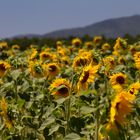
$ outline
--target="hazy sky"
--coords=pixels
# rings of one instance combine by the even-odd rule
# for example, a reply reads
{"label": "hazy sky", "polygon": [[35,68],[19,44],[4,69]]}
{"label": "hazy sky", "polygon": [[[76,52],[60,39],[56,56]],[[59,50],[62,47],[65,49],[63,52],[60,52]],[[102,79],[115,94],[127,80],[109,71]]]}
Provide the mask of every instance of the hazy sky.
{"label": "hazy sky", "polygon": [[61,29],[69,28],[74,27],[80,27],[84,26],[100,21],[111,18],[119,17],[124,16],[128,16],[136,14],[140,14],[140,0],[0,0],[0,37],[8,37],[20,34],[33,33],[38,34],[42,34]]}

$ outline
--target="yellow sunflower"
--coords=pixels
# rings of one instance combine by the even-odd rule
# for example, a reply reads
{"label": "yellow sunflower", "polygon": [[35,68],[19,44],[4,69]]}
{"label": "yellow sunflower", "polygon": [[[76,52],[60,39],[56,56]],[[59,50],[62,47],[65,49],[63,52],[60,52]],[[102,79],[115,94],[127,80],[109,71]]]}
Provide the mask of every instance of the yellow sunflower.
{"label": "yellow sunflower", "polygon": [[51,53],[49,52],[44,51],[39,54],[41,62],[42,61],[43,62],[47,60],[51,60],[53,57]]}
{"label": "yellow sunflower", "polygon": [[8,65],[8,63],[4,61],[0,61],[0,77],[3,77],[8,69],[11,67],[9,63]]}
{"label": "yellow sunflower", "polygon": [[3,97],[1,101],[1,106],[2,112],[0,113],[3,117],[5,122],[6,127],[9,129],[13,126],[13,121],[9,118],[8,113],[8,106],[6,101],[4,97]]}
{"label": "yellow sunflower", "polygon": [[80,38],[74,38],[72,41],[72,45],[75,46],[79,46],[83,43],[82,42]]}
{"label": "yellow sunflower", "polygon": [[121,64],[125,64],[126,60],[127,59],[123,56],[120,56],[118,59],[118,63]]}
{"label": "yellow sunflower", "polygon": [[136,95],[138,92],[140,88],[140,83],[138,82],[131,84],[128,89],[128,93],[133,94],[131,95]]}
{"label": "yellow sunflower", "polygon": [[33,77],[40,78],[44,76],[44,73],[43,68],[41,63],[37,61],[33,62],[34,61],[29,61],[29,71]]}
{"label": "yellow sunflower", "polygon": [[21,49],[20,48],[20,46],[18,45],[14,45],[13,44],[12,49],[17,50]]}
{"label": "yellow sunflower", "polygon": [[140,70],[140,52],[136,52],[134,55],[134,59],[136,68],[139,70]]}
{"label": "yellow sunflower", "polygon": [[33,48],[32,49],[32,54],[30,55],[29,60],[35,60],[38,54],[37,50]]}
{"label": "yellow sunflower", "polygon": [[70,81],[67,81],[69,80],[62,78],[61,78],[54,80],[54,81],[50,86],[50,92],[53,92],[51,93],[55,98],[66,97],[70,94],[69,93],[71,86]]}
{"label": "yellow sunflower", "polygon": [[49,79],[53,78],[57,75],[58,75],[60,71],[60,67],[55,63],[49,63],[44,66],[44,67],[47,72],[47,75]]}
{"label": "yellow sunflower", "polygon": [[0,42],[0,50],[2,50],[8,48],[8,46],[7,42],[3,41],[4,42]]}
{"label": "yellow sunflower", "polygon": [[85,45],[87,49],[92,49],[93,47],[93,42],[91,41],[87,41],[89,42],[85,42]]}
{"label": "yellow sunflower", "polygon": [[63,45],[61,41],[57,41],[56,44],[57,48],[59,46],[62,46]]}
{"label": "yellow sunflower", "polygon": [[117,90],[122,90],[125,85],[126,85],[127,81],[127,75],[126,75],[122,73],[118,73],[116,74],[112,74],[114,75],[110,76],[110,82],[113,88]]}
{"label": "yellow sunflower", "polygon": [[110,45],[108,43],[104,43],[102,46],[102,49],[105,51],[110,49]]}
{"label": "yellow sunflower", "polygon": [[130,99],[130,97],[131,95],[124,91],[121,91],[123,92],[117,94],[115,98],[112,102],[111,104],[110,115],[110,120],[112,123],[116,122],[122,125],[124,122],[125,124],[126,116],[130,114],[132,110],[132,102],[131,104],[132,99]]}
{"label": "yellow sunflower", "polygon": [[88,84],[94,82],[94,80],[96,76],[96,74],[99,68],[99,65],[95,66],[89,65],[85,67],[84,67],[81,75],[77,84],[78,91],[79,90],[81,89],[86,90],[88,88]]}
{"label": "yellow sunflower", "polygon": [[100,36],[95,36],[93,40],[93,42],[95,45],[99,45],[101,43],[102,39],[102,37]]}

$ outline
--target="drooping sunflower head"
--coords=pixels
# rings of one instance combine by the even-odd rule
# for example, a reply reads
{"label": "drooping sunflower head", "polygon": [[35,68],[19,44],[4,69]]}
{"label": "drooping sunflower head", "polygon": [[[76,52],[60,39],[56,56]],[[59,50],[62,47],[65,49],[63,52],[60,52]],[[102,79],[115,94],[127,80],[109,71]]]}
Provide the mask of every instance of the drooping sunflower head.
{"label": "drooping sunflower head", "polygon": [[43,71],[44,73],[42,65],[40,62],[36,61],[35,62],[33,61],[29,61],[29,71],[33,77],[40,78],[44,76],[44,74]]}
{"label": "drooping sunflower head", "polygon": [[67,79],[61,78],[54,80],[52,84],[50,86],[50,91],[51,93],[55,98],[66,97],[69,95],[70,87],[71,87],[70,83]]}
{"label": "drooping sunflower head", "polygon": [[85,67],[84,67],[81,75],[77,84],[77,86],[78,90],[82,89],[86,90],[88,88],[88,84],[94,82],[94,80],[96,76],[96,74],[99,68],[99,65],[95,66],[89,65]]}
{"label": "drooping sunflower head", "polygon": [[59,74],[60,68],[58,64],[54,63],[50,63],[46,64],[46,67],[45,68],[47,72],[47,76],[50,78],[52,78]]}
{"label": "drooping sunflower head", "polygon": [[3,97],[1,101],[1,107],[2,111],[1,114],[3,116],[5,124],[8,129],[12,128],[13,124],[12,120],[9,118],[8,111],[8,106],[6,101],[4,97]]}
{"label": "drooping sunflower head", "polygon": [[121,38],[119,36],[116,40],[116,42],[114,46],[114,51],[118,51],[121,47]]}
{"label": "drooping sunflower head", "polygon": [[77,47],[81,45],[82,43],[81,39],[79,38],[74,38],[72,41],[72,45]]}
{"label": "drooping sunflower head", "polygon": [[32,48],[32,52],[29,58],[30,61],[31,59],[31,61],[36,59],[38,54],[38,51],[36,49]]}
{"label": "drooping sunflower head", "polygon": [[116,122],[120,124],[121,125],[125,123],[126,118],[127,114],[128,116],[132,110],[132,107],[131,100],[129,100],[130,98],[128,93],[124,91],[121,91],[123,92],[117,94],[115,98],[112,102],[111,104],[110,115],[110,120],[112,123]]}
{"label": "drooping sunflower head", "polygon": [[137,61],[135,60],[140,60],[140,50],[138,53],[137,51],[134,55],[134,60]]}
{"label": "drooping sunflower head", "polygon": [[110,82],[113,88],[115,89],[119,88],[117,89],[122,89],[123,87],[127,82],[127,75],[126,75],[122,73],[118,73],[116,74],[112,74],[114,75],[110,76]]}
{"label": "drooping sunflower head", "polygon": [[0,61],[0,77],[3,77],[8,69],[11,67],[10,64],[4,61]]}

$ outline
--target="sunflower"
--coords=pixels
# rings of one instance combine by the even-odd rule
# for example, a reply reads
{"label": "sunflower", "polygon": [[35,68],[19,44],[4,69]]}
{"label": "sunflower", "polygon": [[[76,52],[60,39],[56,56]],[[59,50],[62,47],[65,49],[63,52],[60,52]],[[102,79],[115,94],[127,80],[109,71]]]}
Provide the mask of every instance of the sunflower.
{"label": "sunflower", "polygon": [[118,51],[121,47],[121,39],[122,38],[118,37],[114,46],[114,51]]}
{"label": "sunflower", "polygon": [[132,100],[130,96],[131,96],[130,94],[124,91],[121,91],[123,92],[117,94],[115,98],[112,102],[111,104],[110,115],[110,122],[114,123],[115,122],[120,123],[118,124],[123,124],[125,122],[126,118],[126,116],[130,114],[132,110],[132,105],[131,101],[135,100],[134,99]]}
{"label": "sunflower", "polygon": [[41,63],[37,61],[33,62],[34,61],[29,61],[29,71],[33,77],[40,78],[44,76],[44,74],[43,71],[44,73],[43,68]]}
{"label": "sunflower", "polygon": [[50,79],[54,77],[59,74],[60,68],[56,63],[49,63],[44,66],[44,67],[47,72],[47,75],[49,78]]}
{"label": "sunflower", "polygon": [[53,57],[51,53],[49,52],[44,51],[39,54],[41,62],[42,61],[43,62],[47,60],[51,60]]}
{"label": "sunflower", "polygon": [[9,129],[13,126],[13,121],[9,118],[8,113],[8,106],[6,100],[5,101],[4,96],[1,101],[1,106],[2,112],[0,113],[3,117],[5,122],[6,127]]}
{"label": "sunflower", "polygon": [[61,41],[57,41],[56,44],[57,48],[59,46],[62,46],[63,45]]}
{"label": "sunflower", "polygon": [[9,63],[8,65],[8,63],[4,61],[0,61],[0,77],[3,77],[8,69],[11,67]]}
{"label": "sunflower", "polygon": [[91,61],[92,60],[87,57],[80,56],[76,56],[73,61],[73,67],[76,68],[76,67],[89,65]]}
{"label": "sunflower", "polygon": [[140,83],[138,82],[131,84],[128,89],[129,89],[128,92],[129,93],[133,95],[136,95],[138,92],[140,88]]}
{"label": "sunflower", "polygon": [[136,68],[139,70],[140,70],[140,52],[136,52],[134,55],[134,59]]}
{"label": "sunflower", "polygon": [[85,67],[84,67],[81,75],[77,84],[78,91],[79,90],[81,89],[86,90],[88,88],[88,84],[93,82],[95,78],[97,72],[99,68],[99,65],[95,66],[89,65]]}
{"label": "sunflower", "polygon": [[32,53],[29,59],[30,60],[35,60],[37,57],[38,53],[36,49],[32,48]]}
{"label": "sunflower", "polygon": [[20,46],[18,45],[13,45],[12,48],[14,50],[19,50],[20,48]]}
{"label": "sunflower", "polygon": [[93,40],[93,42],[95,45],[99,45],[101,43],[102,39],[102,37],[100,36],[95,36]]}
{"label": "sunflower", "polygon": [[61,78],[55,80],[54,81],[50,86],[50,91],[51,91],[53,96],[56,98],[63,97],[67,97],[69,95],[70,87],[71,87],[70,83],[67,79]]}
{"label": "sunflower", "polygon": [[104,43],[102,46],[102,49],[105,51],[110,49],[110,45],[108,43]]}
{"label": "sunflower", "polygon": [[72,45],[75,46],[79,46],[83,43],[82,42],[80,38],[74,38],[72,41]]}
{"label": "sunflower", "polygon": [[8,46],[7,42],[3,42],[5,41],[1,42],[0,43],[0,50],[2,50],[8,48]]}
{"label": "sunflower", "polygon": [[87,49],[92,49],[93,47],[93,42],[91,41],[87,41],[89,42],[85,42],[85,45]]}
{"label": "sunflower", "polygon": [[121,73],[116,73],[118,74],[112,74],[114,75],[110,76],[110,82],[113,88],[118,90],[122,90],[125,85],[126,85],[127,81],[127,76],[125,74]]}
{"label": "sunflower", "polygon": [[120,56],[118,59],[118,64],[125,64],[126,60],[127,59],[123,56]]}

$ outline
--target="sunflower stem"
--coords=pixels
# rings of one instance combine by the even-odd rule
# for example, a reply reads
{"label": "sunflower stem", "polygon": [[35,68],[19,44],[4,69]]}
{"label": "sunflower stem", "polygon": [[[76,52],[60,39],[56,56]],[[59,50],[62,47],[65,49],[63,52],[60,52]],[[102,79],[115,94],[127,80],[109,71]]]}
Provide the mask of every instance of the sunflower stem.
{"label": "sunflower stem", "polygon": [[96,93],[96,106],[97,110],[95,115],[96,119],[95,124],[95,140],[99,140],[98,132],[99,128],[99,109],[98,111],[99,101],[98,103],[99,100],[98,93]]}
{"label": "sunflower stem", "polygon": [[66,130],[66,135],[69,134],[70,126],[69,127],[70,114],[70,97],[67,101],[66,110],[66,119],[67,123]]}

